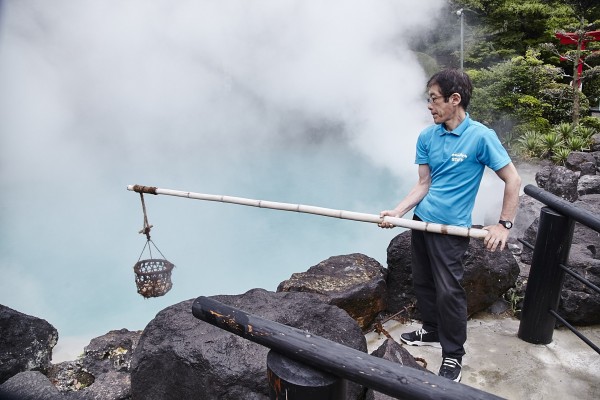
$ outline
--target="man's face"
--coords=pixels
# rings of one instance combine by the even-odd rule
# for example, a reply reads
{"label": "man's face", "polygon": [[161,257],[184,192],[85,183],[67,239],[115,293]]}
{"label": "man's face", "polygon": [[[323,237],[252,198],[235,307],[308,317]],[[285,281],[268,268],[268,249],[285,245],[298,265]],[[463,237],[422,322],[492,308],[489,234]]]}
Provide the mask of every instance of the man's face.
{"label": "man's face", "polygon": [[436,124],[440,124],[445,122],[451,119],[454,115],[456,111],[456,107],[453,105],[452,96],[447,102],[443,97],[438,84],[433,84],[428,91],[429,100],[428,101],[428,108],[432,115],[433,119]]}

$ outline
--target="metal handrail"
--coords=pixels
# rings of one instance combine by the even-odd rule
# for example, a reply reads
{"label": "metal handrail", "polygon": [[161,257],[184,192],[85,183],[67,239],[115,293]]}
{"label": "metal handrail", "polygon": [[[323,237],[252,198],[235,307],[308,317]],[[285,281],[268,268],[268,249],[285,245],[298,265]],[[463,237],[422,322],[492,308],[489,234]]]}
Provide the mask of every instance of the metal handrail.
{"label": "metal handrail", "polygon": [[529,184],[524,187],[524,191],[526,194],[543,203],[561,214],[566,216],[600,233],[600,217],[586,210],[576,207],[570,202],[559,197],[536,186]]}
{"label": "metal handrail", "polygon": [[593,342],[580,332],[566,320],[553,310],[548,311],[552,315],[563,324],[570,330],[590,347],[594,350],[599,354],[600,354],[600,348],[593,343]]}
{"label": "metal handrail", "polygon": [[591,289],[595,291],[600,294],[600,288],[592,283],[588,280],[575,272],[570,270],[568,265],[560,264],[559,263],[559,267],[564,271],[579,281],[583,284],[587,286]]}

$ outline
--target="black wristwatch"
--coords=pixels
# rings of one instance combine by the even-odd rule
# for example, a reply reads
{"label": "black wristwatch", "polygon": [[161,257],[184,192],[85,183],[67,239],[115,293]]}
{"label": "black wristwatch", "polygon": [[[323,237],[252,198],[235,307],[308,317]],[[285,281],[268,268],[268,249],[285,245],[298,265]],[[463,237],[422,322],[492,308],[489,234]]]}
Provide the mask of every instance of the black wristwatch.
{"label": "black wristwatch", "polygon": [[503,225],[506,229],[511,229],[513,227],[513,223],[511,221],[505,220],[499,220],[499,224]]}

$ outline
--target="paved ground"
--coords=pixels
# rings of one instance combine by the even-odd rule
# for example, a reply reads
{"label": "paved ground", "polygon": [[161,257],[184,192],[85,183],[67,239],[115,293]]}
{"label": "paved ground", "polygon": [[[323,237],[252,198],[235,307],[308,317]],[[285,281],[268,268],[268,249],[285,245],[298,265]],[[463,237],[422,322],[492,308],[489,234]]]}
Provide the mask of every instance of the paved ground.
{"label": "paved ground", "polygon": [[[463,372],[462,383],[508,399],[546,400],[555,399],[600,399],[600,355],[588,346],[569,330],[565,328],[554,330],[553,342],[547,345],[532,345],[517,338],[519,320],[509,317],[498,317],[487,314],[481,314],[468,321],[468,339],[465,347],[467,354],[463,360]],[[413,356],[424,358],[427,363],[427,369],[437,373],[441,363],[441,350],[431,347],[404,346]],[[404,324],[389,320],[384,327],[396,341],[400,343],[400,334],[420,328],[419,322]],[[600,326],[581,327],[580,331],[594,343],[600,346]],[[385,341],[385,336],[372,332],[366,335],[370,353]]]}

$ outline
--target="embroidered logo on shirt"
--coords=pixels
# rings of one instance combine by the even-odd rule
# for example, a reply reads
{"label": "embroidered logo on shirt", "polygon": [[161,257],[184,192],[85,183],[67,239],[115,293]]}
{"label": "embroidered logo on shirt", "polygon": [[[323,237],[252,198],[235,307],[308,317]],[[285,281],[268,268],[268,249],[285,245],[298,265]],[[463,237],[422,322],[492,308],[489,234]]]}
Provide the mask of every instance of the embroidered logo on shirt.
{"label": "embroidered logo on shirt", "polygon": [[453,153],[452,156],[451,161],[454,162],[460,162],[464,161],[467,157],[467,155],[463,153]]}

